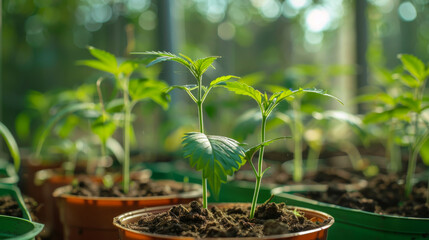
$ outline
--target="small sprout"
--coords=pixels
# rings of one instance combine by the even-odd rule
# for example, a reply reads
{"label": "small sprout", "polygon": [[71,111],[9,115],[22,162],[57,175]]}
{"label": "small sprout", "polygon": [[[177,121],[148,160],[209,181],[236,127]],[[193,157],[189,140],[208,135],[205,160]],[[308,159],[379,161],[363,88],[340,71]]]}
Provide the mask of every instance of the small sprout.
{"label": "small sprout", "polygon": [[104,186],[109,189],[110,188],[112,188],[114,184],[114,180],[112,176],[113,175],[108,174],[104,176],[102,180]]}

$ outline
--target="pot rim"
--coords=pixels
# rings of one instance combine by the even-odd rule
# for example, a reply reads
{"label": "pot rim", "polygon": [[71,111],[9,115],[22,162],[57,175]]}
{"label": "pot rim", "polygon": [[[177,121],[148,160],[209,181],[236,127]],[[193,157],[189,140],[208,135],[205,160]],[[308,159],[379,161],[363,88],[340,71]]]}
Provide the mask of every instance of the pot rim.
{"label": "pot rim", "polygon": [[[118,216],[113,219],[113,225],[118,228],[127,231],[137,234],[143,234],[149,237],[157,238],[170,239],[183,239],[181,240],[197,239],[192,237],[166,235],[149,233],[145,233],[130,229],[123,226],[118,223],[124,220],[145,214],[149,211],[157,211],[165,209],[166,210],[170,209],[173,205],[168,205],[166,206],[162,206],[146,208],[124,213]],[[321,231],[327,229],[333,225],[335,221],[333,217],[326,213],[308,208],[289,206],[289,207],[306,212],[311,212],[322,216],[330,220],[326,225],[313,229],[299,232],[276,235],[273,235],[261,237],[237,237],[233,239],[269,239],[290,237],[294,237],[309,234],[315,232]],[[209,204],[209,207],[227,204],[241,205],[250,206],[250,203],[237,203],[217,203]],[[223,240],[231,238],[204,238],[202,239],[211,240],[218,239]]]}
{"label": "pot rim", "polygon": [[[53,198],[75,199],[84,200],[89,200],[112,201],[122,200],[127,201],[139,201],[147,199],[147,200],[156,199],[161,199],[180,198],[178,199],[196,198],[202,195],[202,189],[201,185],[192,183],[186,183],[190,190],[186,192],[177,194],[166,195],[154,196],[132,197],[100,197],[90,196],[92,197],[84,196],[72,195],[68,193],[71,190],[72,186],[68,185],[60,187],[54,190],[52,194]],[[170,182],[175,183],[179,183],[172,180],[159,180],[155,182],[164,182],[168,183]]]}
{"label": "pot rim", "polygon": [[403,219],[410,220],[408,219],[415,220],[427,220],[429,223],[429,218],[408,217],[402,216],[393,215],[385,214],[379,214],[367,211],[345,207],[329,203],[322,202],[304,197],[295,195],[290,192],[297,192],[320,191],[326,191],[328,186],[320,185],[292,185],[290,186],[284,186],[273,188],[271,191],[272,194],[280,197],[287,194],[288,197],[292,197],[297,200],[302,201],[316,205],[332,208],[339,210],[352,212],[386,219]]}

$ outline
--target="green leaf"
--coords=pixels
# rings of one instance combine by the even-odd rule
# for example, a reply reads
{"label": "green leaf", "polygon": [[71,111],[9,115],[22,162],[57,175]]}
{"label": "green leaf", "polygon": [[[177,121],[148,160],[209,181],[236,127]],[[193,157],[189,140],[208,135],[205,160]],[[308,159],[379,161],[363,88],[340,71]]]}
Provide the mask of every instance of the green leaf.
{"label": "green leaf", "polygon": [[120,163],[123,163],[124,157],[125,155],[124,150],[119,142],[113,138],[108,138],[106,142],[106,146],[109,151],[113,154]]}
{"label": "green leaf", "polygon": [[250,86],[244,83],[238,82],[227,82],[225,86],[222,87],[224,87],[228,89],[228,90],[240,95],[250,96],[251,97],[260,105],[262,104],[262,93]]}
{"label": "green leaf", "polygon": [[129,93],[133,101],[140,101],[148,98],[161,105],[164,109],[168,108],[169,99],[166,94],[165,89],[169,88],[167,84],[161,81],[145,79],[134,79],[129,81]]}
{"label": "green leaf", "polygon": [[208,179],[208,182],[215,196],[219,194],[221,183],[226,183],[228,174],[230,176],[242,166],[246,163],[243,158],[245,154],[244,150],[237,141],[226,137],[206,135],[203,133],[191,132],[193,133],[186,133],[183,139],[184,156],[190,160],[190,165],[197,170],[201,170],[203,177]]}
{"label": "green leaf", "polygon": [[426,71],[424,63],[419,59],[416,57],[412,55],[406,54],[399,54],[398,57],[401,61],[405,70],[406,70],[412,75],[420,82],[424,82],[423,81],[426,76]]}
{"label": "green leaf", "polygon": [[261,147],[266,146],[267,146],[272,143],[276,141],[284,139],[290,138],[292,137],[280,137],[272,139],[263,142],[263,143],[257,145],[245,151],[245,155],[243,158],[247,161],[251,161],[255,153],[261,149]]}
{"label": "green leaf", "polygon": [[398,80],[400,81],[407,86],[411,88],[417,88],[421,85],[419,81],[415,78],[409,75],[403,74],[394,74],[393,77]]}
{"label": "green leaf", "polygon": [[366,115],[363,120],[363,123],[368,124],[378,123],[381,122],[386,122],[390,120],[391,114],[388,112],[373,112]]}
{"label": "green leaf", "polygon": [[424,164],[427,166],[429,166],[429,140],[426,140],[422,147],[421,147],[420,151],[420,155],[422,159]]}
{"label": "green leaf", "polygon": [[38,144],[36,151],[36,156],[37,158],[40,154],[41,150],[46,139],[53,126],[61,119],[65,116],[72,113],[79,111],[86,110],[90,110],[95,109],[96,104],[90,103],[75,103],[77,104],[72,104],[63,109],[57,113],[52,117],[49,120],[46,124],[44,129],[39,139]]}
{"label": "green leaf", "polygon": [[82,65],[86,66],[99,70],[106,72],[111,73],[115,75],[118,72],[116,67],[114,68],[100,61],[96,60],[80,60],[75,63],[78,65]]}
{"label": "green leaf", "polygon": [[88,49],[93,56],[112,68],[117,68],[117,61],[114,55],[110,53],[103,50],[98,49],[90,46]]}
{"label": "green leaf", "polygon": [[210,83],[210,86],[213,86],[218,84],[224,82],[231,80],[233,78],[237,79],[241,78],[236,76],[230,75],[226,75],[228,76],[222,76],[217,78]]}
{"label": "green leaf", "polygon": [[407,107],[411,110],[415,112],[419,112],[420,111],[421,101],[417,100],[414,100],[412,96],[409,96],[403,95],[397,98],[398,102]]}
{"label": "green leaf", "polygon": [[133,52],[132,54],[154,55],[158,56],[158,57],[147,65],[147,67],[149,67],[158,63],[171,60],[171,61],[175,61],[185,66],[189,69],[191,70],[191,66],[189,62],[185,59],[174,54],[168,52],[154,51],[149,51],[145,52]]}
{"label": "green leaf", "polygon": [[258,128],[261,123],[262,119],[262,115],[258,109],[250,109],[239,117],[233,130],[232,135],[233,137],[239,141],[243,141]]}
{"label": "green leaf", "polygon": [[138,63],[131,61],[126,61],[121,63],[118,69],[119,72],[122,73],[127,76],[131,74],[134,70],[138,68]]}
{"label": "green leaf", "polygon": [[5,141],[7,145],[11,155],[14,161],[14,164],[16,172],[18,172],[20,166],[21,160],[18,146],[12,134],[4,124],[0,122],[0,133]]}
{"label": "green leaf", "polygon": [[100,117],[93,122],[91,126],[93,133],[97,135],[100,139],[103,144],[105,144],[109,138],[113,135],[116,129],[116,125],[107,114],[104,114],[104,115]]}
{"label": "green leaf", "polygon": [[181,89],[186,91],[191,98],[196,104],[197,100],[194,95],[193,95],[191,91],[197,89],[198,87],[197,85],[193,84],[191,85],[176,85],[172,86],[165,90],[165,94],[166,92],[167,94],[174,89]]}
{"label": "green leaf", "polygon": [[199,59],[198,59],[193,63],[193,67],[198,75],[198,76],[202,76],[207,70],[210,66],[214,68],[213,63],[216,59],[221,58],[218,56],[209,56],[211,57],[207,57]]}
{"label": "green leaf", "polygon": [[327,93],[327,91],[319,89],[301,89],[299,90],[295,90],[298,92],[310,93],[317,94],[323,96],[329,97],[333,99],[334,99],[340,103],[344,105],[342,101],[338,98],[334,96]]}
{"label": "green leaf", "polygon": [[356,115],[341,111],[331,110],[332,111],[327,111],[320,113],[317,112],[313,113],[313,117],[318,120],[325,120],[330,121],[334,120],[346,123],[348,125],[363,139],[367,134],[363,126],[363,121],[358,117]]}

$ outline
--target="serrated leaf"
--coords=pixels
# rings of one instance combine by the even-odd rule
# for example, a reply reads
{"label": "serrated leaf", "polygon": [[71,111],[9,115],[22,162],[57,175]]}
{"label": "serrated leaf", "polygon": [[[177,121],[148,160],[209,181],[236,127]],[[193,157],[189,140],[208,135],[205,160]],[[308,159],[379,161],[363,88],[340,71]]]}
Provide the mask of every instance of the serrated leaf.
{"label": "serrated leaf", "polygon": [[344,105],[342,101],[338,98],[334,96],[327,93],[327,91],[319,89],[301,89],[299,90],[294,91],[292,92],[297,92],[312,93],[324,96],[329,97],[333,99],[334,99],[340,103]]}
{"label": "serrated leaf", "polygon": [[191,66],[189,62],[183,58],[169,52],[153,51],[149,51],[145,52],[135,52],[131,54],[155,55],[160,56],[158,57],[147,65],[147,67],[149,67],[160,62],[171,60],[171,61],[175,61],[185,66],[189,69],[191,70]]}
{"label": "serrated leaf", "polygon": [[138,63],[137,63],[133,61],[126,61],[122,63],[121,63],[118,69],[119,72],[122,73],[127,76],[131,74],[134,70],[138,68]]}
{"label": "serrated leaf", "polygon": [[174,89],[181,89],[187,91],[192,91],[198,88],[199,87],[195,84],[191,84],[187,85],[177,85],[171,86],[167,89],[164,91],[168,93]]}
{"label": "serrated leaf", "polygon": [[0,133],[5,141],[11,155],[14,161],[14,164],[16,172],[18,172],[19,168],[20,168],[21,160],[18,146],[12,134],[9,130],[4,124],[0,122]]}
{"label": "serrated leaf", "polygon": [[145,79],[134,79],[129,81],[129,93],[133,101],[140,101],[149,98],[160,105],[165,109],[169,108],[168,107],[169,99],[165,93],[165,89],[167,89],[168,85],[161,81]]}
{"label": "serrated leaf", "polygon": [[193,69],[194,67],[196,74],[197,72],[199,76],[202,76],[207,70],[210,66],[214,68],[213,63],[216,59],[221,58],[218,56],[209,56],[211,57],[207,57],[199,59],[193,62]]}
{"label": "serrated leaf", "polygon": [[373,112],[368,114],[364,117],[363,122],[366,124],[371,124],[375,123],[384,122],[388,121],[390,119],[391,115],[389,112]]}
{"label": "serrated leaf", "polygon": [[420,110],[421,101],[417,100],[415,100],[411,97],[404,95],[403,95],[398,98],[397,97],[398,102],[407,107],[413,111],[415,112],[419,112]]}
{"label": "serrated leaf", "polygon": [[99,137],[102,143],[105,144],[109,138],[113,135],[116,129],[116,125],[111,119],[108,115],[104,115],[95,120],[91,125],[91,129],[93,132],[95,134]]}
{"label": "serrated leaf", "polygon": [[237,141],[223,136],[218,136],[206,135],[203,133],[191,132],[193,133],[186,133],[182,141],[185,158],[189,158],[191,167],[202,171],[203,178],[207,178],[214,195],[217,196],[220,190],[220,184],[227,182],[227,176],[231,175],[241,167],[246,162],[241,158],[245,156],[244,150]]}
{"label": "serrated leaf", "polygon": [[237,79],[241,78],[236,76],[230,75],[226,75],[228,76],[222,76],[217,78],[210,83],[210,86],[213,86],[219,84],[219,83],[228,81],[234,78]]}
{"label": "serrated leaf", "polygon": [[227,82],[223,87],[227,88],[228,90],[240,95],[250,96],[252,98],[260,105],[262,104],[262,93],[250,86],[244,83],[238,82]]}
{"label": "serrated leaf", "polygon": [[423,81],[426,76],[426,71],[424,63],[419,59],[416,57],[412,55],[406,54],[399,54],[398,57],[401,61],[405,70],[406,70],[412,75],[420,82],[424,82]]}

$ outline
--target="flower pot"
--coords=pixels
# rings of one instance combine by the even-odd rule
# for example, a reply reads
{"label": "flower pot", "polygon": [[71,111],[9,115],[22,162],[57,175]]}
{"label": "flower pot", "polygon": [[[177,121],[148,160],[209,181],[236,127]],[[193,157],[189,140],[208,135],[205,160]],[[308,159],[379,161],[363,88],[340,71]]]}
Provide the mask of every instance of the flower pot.
{"label": "flower pot", "polygon": [[42,231],[44,225],[39,223],[33,222],[31,221],[31,217],[25,205],[20,192],[18,188],[10,185],[0,184],[0,196],[8,195],[12,197],[18,204],[22,212],[23,218],[0,215],[0,239],[19,239],[21,240],[32,239]]}
{"label": "flower pot", "polygon": [[429,239],[429,218],[420,218],[404,217],[389,215],[384,215],[348,208],[338,206],[317,201],[294,195],[292,193],[304,193],[310,191],[326,191],[326,186],[310,186],[298,185],[296,186],[286,186],[273,189],[272,193],[275,195],[274,201],[283,201],[291,205],[309,208],[325,212],[331,215],[335,218],[336,223],[330,231],[330,238],[335,239],[342,239],[346,235],[348,240],[361,239]]}
{"label": "flower pot", "polygon": [[[56,189],[53,194],[57,202],[60,213],[60,218],[64,228],[64,239],[78,239],[82,240],[87,239],[101,239],[105,240],[112,239],[118,240],[117,230],[112,225],[112,219],[116,216],[123,213],[142,208],[166,205],[187,203],[200,198],[202,194],[202,190],[200,185],[193,184],[189,184],[189,191],[185,193],[174,195],[163,196],[127,198],[91,197],[76,196],[67,194],[71,190],[71,186],[66,186]],[[162,181],[168,184],[180,184],[173,181]]]}
{"label": "flower pot", "polygon": [[[123,227],[121,224],[129,224],[138,221],[143,215],[150,214],[154,214],[166,212],[173,206],[162,206],[160,207],[155,207],[146,209],[142,209],[126,213],[123,214],[114,218],[113,225],[118,229],[120,238],[122,240],[140,240],[144,239],[147,240],[153,239],[154,240],[170,240],[174,239],[189,240],[195,238],[189,237],[185,237],[164,235],[140,232]],[[327,214],[309,209],[301,208],[297,208],[298,211],[302,211],[308,219],[311,219],[315,221],[324,221],[330,218],[330,221],[325,225],[315,229],[293,233],[278,235],[274,235],[261,238],[236,238],[239,239],[278,239],[301,240],[322,240],[327,239],[328,229],[334,223],[334,219]],[[250,203],[219,203],[214,205],[220,208],[226,208],[239,205],[250,206]],[[227,238],[215,238],[218,239],[229,239]],[[213,238],[205,238],[208,239],[215,239]]]}
{"label": "flower pot", "polygon": [[3,159],[0,159],[0,183],[5,184],[15,185],[18,183],[19,179],[19,178],[15,170],[14,166],[10,163]]}

